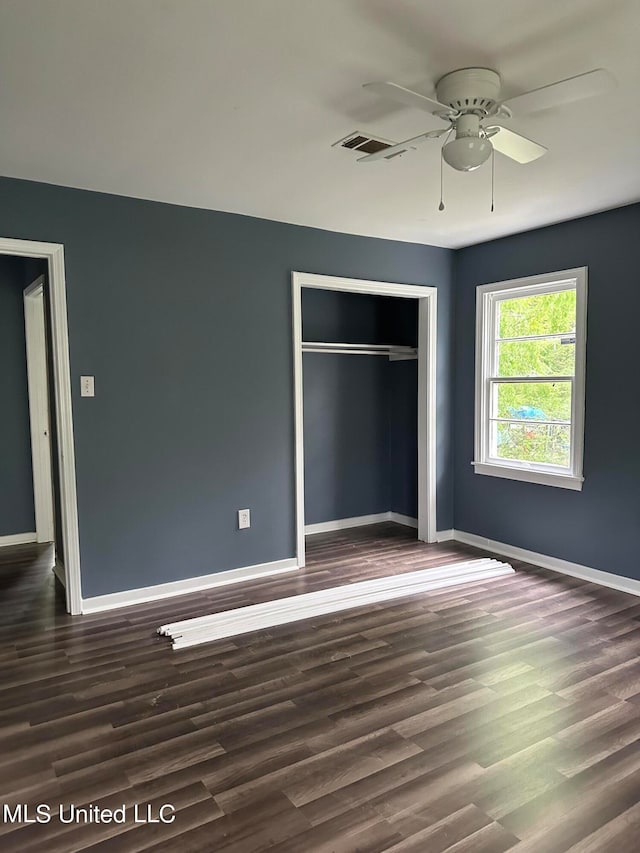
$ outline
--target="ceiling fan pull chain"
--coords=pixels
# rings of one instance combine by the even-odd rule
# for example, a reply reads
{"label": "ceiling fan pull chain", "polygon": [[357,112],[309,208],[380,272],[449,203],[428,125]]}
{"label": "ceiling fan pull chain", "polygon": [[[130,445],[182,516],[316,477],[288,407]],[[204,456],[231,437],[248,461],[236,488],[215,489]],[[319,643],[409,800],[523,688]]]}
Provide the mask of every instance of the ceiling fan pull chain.
{"label": "ceiling fan pull chain", "polygon": [[438,208],[439,211],[443,211],[445,207],[443,200],[443,178],[444,158],[443,151],[444,153],[444,148],[448,141],[455,127],[452,126],[445,137],[444,141],[441,147],[440,164],[440,202]]}
{"label": "ceiling fan pull chain", "polygon": [[490,209],[493,214],[494,211],[494,199],[495,177],[495,151],[492,147],[491,168],[491,207]]}
{"label": "ceiling fan pull chain", "polygon": [[439,211],[444,211],[445,207],[443,200],[443,160],[442,149],[441,147],[440,168],[440,202],[438,208]]}

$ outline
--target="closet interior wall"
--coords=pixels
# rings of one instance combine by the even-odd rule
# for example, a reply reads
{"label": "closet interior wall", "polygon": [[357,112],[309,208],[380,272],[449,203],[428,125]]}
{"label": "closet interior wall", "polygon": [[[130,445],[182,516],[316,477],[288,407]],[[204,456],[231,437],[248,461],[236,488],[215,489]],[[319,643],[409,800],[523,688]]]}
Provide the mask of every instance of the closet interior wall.
{"label": "closet interior wall", "polygon": [[2,416],[0,420],[0,537],[31,533],[35,531],[35,516],[31,450],[23,290],[27,284],[24,259],[0,254],[0,387],[2,391]]}
{"label": "closet interior wall", "polygon": [[[413,518],[417,515],[417,359],[391,361],[387,356],[304,352],[303,359],[305,482],[305,521],[307,525],[392,511]],[[363,344],[417,346],[418,312],[416,300],[302,288],[303,341]]]}

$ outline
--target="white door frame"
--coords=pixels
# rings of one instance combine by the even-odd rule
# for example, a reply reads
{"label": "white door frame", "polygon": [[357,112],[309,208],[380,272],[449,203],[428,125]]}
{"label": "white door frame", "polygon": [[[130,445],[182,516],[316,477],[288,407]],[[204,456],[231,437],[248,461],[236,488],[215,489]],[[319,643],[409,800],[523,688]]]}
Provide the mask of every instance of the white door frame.
{"label": "white door frame", "polygon": [[41,275],[23,291],[25,327],[31,446],[36,537],[38,543],[54,542],[55,537],[53,487],[50,426],[47,342],[44,289],[45,277]]}
{"label": "white door frame", "polygon": [[427,542],[436,542],[436,348],[437,326],[437,289],[433,287],[402,284],[293,272],[292,277],[292,300],[295,424],[295,486],[296,508],[296,555],[299,567],[305,566],[304,469],[302,323],[302,288],[313,288],[373,295],[418,299],[418,538]]}
{"label": "white door frame", "polygon": [[62,244],[5,238],[0,238],[0,254],[43,259],[47,260],[51,319],[51,349],[53,364],[58,454],[59,482],[62,524],[62,535],[66,581],[66,597],[67,611],[72,614],[81,614],[81,582],[76,483],[68,335],[64,254],[64,248]]}

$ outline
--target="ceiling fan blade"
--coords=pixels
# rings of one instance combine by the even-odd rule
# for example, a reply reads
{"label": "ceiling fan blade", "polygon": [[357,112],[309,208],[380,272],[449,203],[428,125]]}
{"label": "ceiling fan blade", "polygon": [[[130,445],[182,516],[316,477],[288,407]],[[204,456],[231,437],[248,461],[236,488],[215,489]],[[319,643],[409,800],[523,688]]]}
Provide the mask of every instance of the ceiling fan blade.
{"label": "ceiling fan blade", "polygon": [[365,89],[376,94],[407,106],[421,109],[431,113],[443,112],[452,113],[451,107],[446,105],[394,83],[390,82],[373,82],[362,85]]}
{"label": "ceiling fan blade", "polygon": [[536,160],[547,152],[547,148],[507,128],[500,126],[493,126],[485,128],[495,150],[519,163],[524,164]]}
{"label": "ceiling fan blade", "polygon": [[451,128],[443,128],[441,129],[425,133],[418,136],[392,146],[362,157],[358,158],[356,162],[372,162],[383,159],[390,160],[410,150],[413,150],[425,142],[432,138],[437,138],[446,132]]}
{"label": "ceiling fan blade", "polygon": [[516,114],[530,113],[603,94],[615,87],[616,82],[612,75],[604,69],[597,69],[521,94],[503,102],[505,106]]}

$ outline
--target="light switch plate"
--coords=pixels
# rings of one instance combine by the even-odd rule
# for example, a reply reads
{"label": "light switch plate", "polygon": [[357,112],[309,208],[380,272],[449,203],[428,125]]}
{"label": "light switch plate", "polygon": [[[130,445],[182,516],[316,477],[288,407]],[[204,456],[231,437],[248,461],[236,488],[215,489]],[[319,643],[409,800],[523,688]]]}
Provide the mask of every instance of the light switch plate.
{"label": "light switch plate", "polygon": [[94,376],[80,376],[81,388],[81,397],[95,397],[95,391]]}

